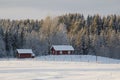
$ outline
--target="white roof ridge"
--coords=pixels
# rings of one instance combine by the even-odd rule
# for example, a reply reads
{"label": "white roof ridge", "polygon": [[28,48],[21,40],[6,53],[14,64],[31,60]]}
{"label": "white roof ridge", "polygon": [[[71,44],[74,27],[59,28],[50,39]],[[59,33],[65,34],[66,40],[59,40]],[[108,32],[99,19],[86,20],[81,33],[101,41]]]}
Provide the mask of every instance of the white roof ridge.
{"label": "white roof ridge", "polygon": [[19,54],[22,53],[29,53],[34,54],[32,50],[33,49],[17,49],[17,50]]}
{"label": "white roof ridge", "polygon": [[69,50],[72,50],[73,52],[74,48],[70,45],[52,45],[52,47],[56,50],[67,50],[65,51]]}

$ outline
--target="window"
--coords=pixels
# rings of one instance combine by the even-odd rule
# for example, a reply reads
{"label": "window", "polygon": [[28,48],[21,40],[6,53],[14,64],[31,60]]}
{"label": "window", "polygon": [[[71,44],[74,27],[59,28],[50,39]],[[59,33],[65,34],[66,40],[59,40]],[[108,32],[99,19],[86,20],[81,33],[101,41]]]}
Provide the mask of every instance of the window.
{"label": "window", "polygon": [[68,53],[69,55],[71,51],[68,51]]}
{"label": "window", "polygon": [[60,51],[60,54],[62,54],[62,51]]}

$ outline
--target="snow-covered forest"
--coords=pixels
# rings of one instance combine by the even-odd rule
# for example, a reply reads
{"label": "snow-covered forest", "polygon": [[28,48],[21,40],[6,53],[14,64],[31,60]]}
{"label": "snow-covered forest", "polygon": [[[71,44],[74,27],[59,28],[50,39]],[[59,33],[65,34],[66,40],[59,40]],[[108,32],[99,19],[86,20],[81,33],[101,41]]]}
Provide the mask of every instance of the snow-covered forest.
{"label": "snow-covered forest", "polygon": [[40,20],[33,20],[29,19],[23,20],[14,20],[4,19],[0,19],[0,57],[15,57],[16,49],[21,48],[31,48],[36,55],[37,56],[50,54],[50,49],[51,45],[55,45],[59,44],[60,45],[64,44],[68,44],[72,45],[75,49],[74,55],[75,54],[83,54],[96,55],[120,59],[120,16],[116,15],[110,15],[103,17],[97,14],[97,15],[90,16],[90,15],[86,18],[81,14],[65,14],[67,15],[63,15],[55,17],[49,17],[49,16],[44,19]]}

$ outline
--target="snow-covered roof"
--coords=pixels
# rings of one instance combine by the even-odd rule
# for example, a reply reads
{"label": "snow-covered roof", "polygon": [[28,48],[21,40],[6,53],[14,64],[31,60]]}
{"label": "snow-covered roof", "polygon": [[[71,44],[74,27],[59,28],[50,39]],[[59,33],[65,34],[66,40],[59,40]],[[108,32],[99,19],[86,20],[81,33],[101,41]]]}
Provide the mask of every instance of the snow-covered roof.
{"label": "snow-covered roof", "polygon": [[51,46],[56,50],[58,50],[63,51],[61,50],[69,51],[69,50],[73,51],[75,49],[70,45],[55,45]]}
{"label": "snow-covered roof", "polygon": [[17,51],[19,54],[22,53],[29,53],[33,54],[32,49],[17,49]]}

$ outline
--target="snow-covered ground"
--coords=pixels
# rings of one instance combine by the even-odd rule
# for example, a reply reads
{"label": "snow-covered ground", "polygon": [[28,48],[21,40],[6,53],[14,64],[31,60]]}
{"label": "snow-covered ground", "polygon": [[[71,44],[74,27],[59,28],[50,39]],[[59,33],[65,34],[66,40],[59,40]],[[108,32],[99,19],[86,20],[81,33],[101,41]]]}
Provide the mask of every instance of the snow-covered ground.
{"label": "snow-covered ground", "polygon": [[95,56],[77,56],[73,55],[67,56],[54,56],[50,55],[52,56],[45,56],[39,57],[32,59],[0,59],[0,80],[120,80],[120,60],[111,59],[102,57],[98,57],[98,61],[96,63],[95,59]]}

